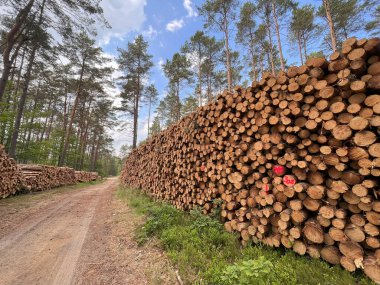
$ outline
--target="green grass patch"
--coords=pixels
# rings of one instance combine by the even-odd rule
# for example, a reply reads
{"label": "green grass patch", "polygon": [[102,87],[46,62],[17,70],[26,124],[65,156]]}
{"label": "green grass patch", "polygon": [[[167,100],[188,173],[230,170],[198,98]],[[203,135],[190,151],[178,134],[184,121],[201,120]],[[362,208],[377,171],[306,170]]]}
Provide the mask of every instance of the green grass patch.
{"label": "green grass patch", "polygon": [[141,245],[151,238],[158,238],[167,255],[177,268],[185,284],[240,285],[292,284],[319,285],[332,284],[336,285],[361,284],[374,284],[361,273],[351,274],[338,266],[331,266],[325,262],[313,259],[307,256],[300,256],[289,250],[275,249],[259,244],[252,244],[246,247],[242,247],[236,234],[227,233],[223,228],[223,224],[215,217],[203,215],[199,210],[193,210],[189,212],[184,212],[176,209],[172,206],[162,202],[156,202],[151,199],[140,190],[133,190],[119,187],[117,195],[120,200],[125,201],[136,213],[147,216],[145,224],[136,230],[136,239]]}

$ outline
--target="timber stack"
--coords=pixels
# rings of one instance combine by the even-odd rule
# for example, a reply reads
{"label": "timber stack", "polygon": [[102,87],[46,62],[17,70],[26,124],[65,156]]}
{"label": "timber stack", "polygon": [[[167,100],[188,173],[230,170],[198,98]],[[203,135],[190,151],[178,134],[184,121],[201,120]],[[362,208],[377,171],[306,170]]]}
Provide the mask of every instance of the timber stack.
{"label": "timber stack", "polygon": [[24,164],[20,164],[19,167],[22,174],[24,180],[24,184],[28,186],[31,191],[43,191],[62,186],[71,185],[75,184],[77,181],[75,178],[75,173],[74,169],[65,167],[57,167],[42,165]]}
{"label": "timber stack", "polygon": [[215,201],[221,200],[221,214],[225,221],[226,230],[239,232],[244,243],[250,240],[262,242],[270,246],[290,248],[301,255],[307,254],[314,258],[321,258],[332,264],[339,264],[351,272],[360,268],[376,282],[380,282],[380,200],[380,38],[364,39],[350,38],[344,42],[341,52],[334,52],[328,61],[324,58],[309,58],[304,66],[290,68],[285,72],[279,72],[276,77],[266,72],[260,81],[254,82],[247,88],[236,87],[233,92],[225,92],[212,102],[152,138],[131,153],[125,163],[121,179],[126,186],[142,189],[155,198],[168,201],[178,208],[187,210],[199,205],[205,213],[209,213],[216,205]]}
{"label": "timber stack", "polygon": [[23,191],[33,192],[50,190],[50,189],[58,187],[77,184],[75,183],[94,181],[101,178],[97,172],[74,171],[74,169],[66,167],[60,167],[32,164],[17,164],[15,160],[11,158],[5,153],[4,146],[0,145],[0,198],[5,198],[18,192]]}
{"label": "timber stack", "polygon": [[100,178],[97,172],[91,172],[79,171],[75,171],[75,180],[78,182],[87,182],[94,181]]}
{"label": "timber stack", "polygon": [[8,157],[8,156],[5,152],[3,145],[0,145],[0,198],[4,198],[10,195],[15,194],[21,187],[22,183],[21,174],[20,174],[16,163],[14,159]]}

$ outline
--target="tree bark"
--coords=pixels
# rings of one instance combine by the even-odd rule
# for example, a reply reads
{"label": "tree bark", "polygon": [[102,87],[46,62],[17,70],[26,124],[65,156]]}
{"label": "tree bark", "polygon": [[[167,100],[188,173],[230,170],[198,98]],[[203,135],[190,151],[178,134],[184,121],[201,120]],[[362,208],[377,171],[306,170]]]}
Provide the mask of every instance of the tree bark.
{"label": "tree bark", "polygon": [[278,43],[279,57],[280,55],[281,69],[283,71],[285,71],[285,66],[283,54],[282,50],[282,46],[281,41],[279,28],[278,19],[276,11],[276,8],[275,1],[272,1],[272,3],[273,15],[275,24],[276,32]]}
{"label": "tree bark", "polygon": [[[15,22],[13,26],[6,36],[6,45],[3,52],[3,72],[0,81],[0,103],[3,97],[10,72],[12,64],[15,59],[17,55],[18,50],[15,51],[13,55],[11,55],[12,50],[17,40],[20,36],[22,31],[22,25],[26,20],[29,13],[35,1],[36,0],[30,0],[24,8],[20,10],[15,19]],[[20,44],[18,48],[21,46]]]}
{"label": "tree bark", "polygon": [[329,0],[323,0],[323,3],[325,10],[326,15],[330,30],[330,34],[332,46],[333,51],[336,52],[337,50],[337,42],[334,25],[331,14],[331,12]]}

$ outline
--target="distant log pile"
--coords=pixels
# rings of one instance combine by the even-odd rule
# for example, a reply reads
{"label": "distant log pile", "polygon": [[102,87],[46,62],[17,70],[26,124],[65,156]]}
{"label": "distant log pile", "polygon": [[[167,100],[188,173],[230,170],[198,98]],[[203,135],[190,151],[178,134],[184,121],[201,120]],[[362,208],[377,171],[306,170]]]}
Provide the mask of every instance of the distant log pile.
{"label": "distant log pile", "polygon": [[97,172],[91,172],[79,171],[75,171],[75,180],[78,182],[87,182],[94,181],[100,178]]}
{"label": "distant log pile", "polygon": [[0,198],[4,198],[8,196],[16,193],[21,187],[22,183],[21,179],[21,175],[18,170],[16,162],[6,154],[4,150],[4,146],[0,145]]}
{"label": "distant log pile", "polygon": [[376,282],[380,282],[380,240],[379,236],[380,216],[379,186],[380,164],[380,38],[370,40],[350,38],[343,44],[342,51],[333,53],[329,61],[324,58],[309,58],[304,66],[292,67],[276,76],[265,74],[262,79],[246,89],[236,87],[233,93],[225,92],[215,100],[149,140],[131,153],[125,164],[121,179],[126,186],[143,189],[157,199],[167,200],[178,208],[185,209],[201,206],[206,214],[215,206],[215,199],[222,199],[222,216],[225,220],[225,230],[240,232],[243,242],[250,240],[261,241],[270,246],[290,248],[301,255],[308,254],[315,258],[321,258],[332,264],[340,264],[350,272],[362,267],[365,273]]}
{"label": "distant log pile", "polygon": [[0,197],[4,198],[17,192],[22,191],[30,191],[34,192],[39,191],[44,191],[61,186],[72,185],[81,182],[85,182],[94,181],[100,178],[97,172],[74,171],[74,169],[66,167],[58,167],[42,165],[26,164],[21,164],[17,165],[15,161],[7,156],[2,145],[0,145]]}

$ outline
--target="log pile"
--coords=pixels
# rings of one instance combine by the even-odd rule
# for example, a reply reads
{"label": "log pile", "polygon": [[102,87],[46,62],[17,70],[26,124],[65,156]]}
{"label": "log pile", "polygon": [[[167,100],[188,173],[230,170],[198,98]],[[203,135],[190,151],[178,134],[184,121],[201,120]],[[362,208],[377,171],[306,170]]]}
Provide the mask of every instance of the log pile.
{"label": "log pile", "polygon": [[30,190],[34,192],[37,191],[43,191],[62,186],[72,185],[78,182],[75,178],[75,173],[74,169],[65,167],[57,167],[42,165],[24,164],[20,164],[19,166],[25,185],[27,185]]}
{"label": "log pile", "polygon": [[214,201],[220,199],[226,230],[240,232],[243,243],[249,240],[261,241],[270,246],[290,248],[301,255],[307,254],[314,258],[321,258],[332,264],[340,264],[350,272],[360,268],[373,280],[380,283],[380,240],[379,236],[380,212],[380,38],[362,39],[350,38],[344,42],[342,50],[331,55],[329,60],[322,58],[309,58],[304,66],[290,68],[274,76],[268,73],[248,88],[235,87],[234,92],[224,92],[216,100],[150,139],[131,153],[125,163],[121,179],[126,186],[142,189],[155,198],[168,201],[178,208],[187,210],[200,205],[205,213],[209,213],[215,205]]}
{"label": "log pile", "polygon": [[0,145],[0,198],[4,198],[10,195],[14,194],[21,189],[21,176],[18,170],[16,162],[5,153],[3,145]]}
{"label": "log pile", "polygon": [[75,171],[75,180],[78,182],[87,182],[94,181],[100,178],[97,172],[91,172],[79,171]]}
{"label": "log pile", "polygon": [[8,157],[4,150],[4,146],[0,145],[0,198],[4,198],[11,195],[15,194],[20,191],[33,191],[31,192],[43,191],[62,186],[71,185],[82,182],[94,181],[100,179],[100,177],[97,172],[74,171],[74,169],[66,167],[57,167],[44,165],[26,164],[17,164],[15,160]]}

